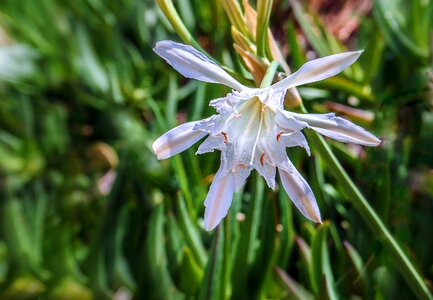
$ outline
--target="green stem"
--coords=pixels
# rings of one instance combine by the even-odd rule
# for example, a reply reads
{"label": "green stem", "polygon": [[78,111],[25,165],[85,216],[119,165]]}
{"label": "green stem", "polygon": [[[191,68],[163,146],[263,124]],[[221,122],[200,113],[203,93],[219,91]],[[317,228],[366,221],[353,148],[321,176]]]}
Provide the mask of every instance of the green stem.
{"label": "green stem", "polygon": [[279,65],[279,62],[277,61],[273,61],[269,66],[267,69],[265,74],[260,85],[260,88],[262,88],[270,86],[272,83]]}
{"label": "green stem", "polygon": [[223,268],[223,272],[222,289],[221,287],[222,293],[222,299],[230,299],[231,292],[230,281],[230,276],[231,268],[230,270],[231,262],[231,238],[232,240],[230,225],[230,215],[227,215],[224,221],[224,247]]}
{"label": "green stem", "polygon": [[376,102],[370,86],[362,85],[358,84],[341,76],[335,76],[320,82],[316,85],[318,88],[331,89],[342,91],[355,96],[366,100],[370,102]]}
{"label": "green stem", "polygon": [[185,204],[184,197],[178,196],[174,202],[179,214],[179,219],[180,225],[186,239],[186,243],[191,249],[193,256],[197,263],[201,268],[205,267],[207,260],[207,254],[200,238],[200,234],[189,213]]}
{"label": "green stem", "polygon": [[[315,147],[326,162],[332,173],[348,196],[352,203],[358,211],[363,219],[371,228],[373,232],[381,241],[392,255],[397,266],[401,274],[405,279],[415,294],[420,299],[425,299],[432,300],[433,296],[427,287],[423,279],[397,242],[393,237],[384,224],[350,178],[343,168],[322,136],[312,131],[307,131],[306,134]],[[305,107],[301,109],[306,113]]]}
{"label": "green stem", "polygon": [[175,8],[172,1],[170,0],[156,0],[156,2],[159,7],[163,13],[167,18],[175,31],[179,36],[184,43],[189,44],[194,44],[195,42],[191,34],[186,27],[182,21]]}
{"label": "green stem", "polygon": [[267,37],[269,21],[272,7],[273,0],[258,0],[257,5],[257,19],[256,38],[257,54],[262,57],[267,57],[266,52],[268,45],[268,35]]}

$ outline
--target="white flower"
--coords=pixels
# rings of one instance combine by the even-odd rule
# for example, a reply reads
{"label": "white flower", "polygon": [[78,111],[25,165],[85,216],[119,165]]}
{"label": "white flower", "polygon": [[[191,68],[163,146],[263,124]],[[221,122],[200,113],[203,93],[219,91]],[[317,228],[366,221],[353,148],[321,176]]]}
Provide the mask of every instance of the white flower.
{"label": "white flower", "polygon": [[286,151],[287,147],[301,146],[310,154],[308,144],[301,130],[305,128],[310,128],[324,135],[342,142],[348,142],[371,146],[378,146],[380,140],[362,128],[333,114],[298,114],[284,110],[283,100],[287,89],[297,86],[325,79],[337,74],[357,60],[362,51],[348,52],[329,56],[307,62],[296,72],[268,88],[249,88],[239,83],[219,66],[193,47],[169,41],[161,41],[156,44],[154,51],[163,58],[175,69],[186,77],[208,82],[223,84],[234,90],[224,97],[211,101],[210,105],[216,109],[217,114],[203,120],[183,124],[167,132],[152,144],[158,159],[165,159],[185,150],[206,136],[207,137],[198,149],[197,154],[221,150],[221,165],[214,178],[205,201],[205,228],[212,231],[226,215],[235,192],[241,188],[253,169],[263,176],[270,188],[275,189],[275,179],[277,168],[285,191],[303,215],[315,222],[321,222],[320,212],[311,188],[289,160]]}

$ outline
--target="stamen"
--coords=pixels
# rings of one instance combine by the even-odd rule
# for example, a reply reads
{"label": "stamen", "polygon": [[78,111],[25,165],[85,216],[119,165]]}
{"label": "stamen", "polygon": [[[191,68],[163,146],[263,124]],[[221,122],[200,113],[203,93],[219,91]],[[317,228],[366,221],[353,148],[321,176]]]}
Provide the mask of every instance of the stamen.
{"label": "stamen", "polygon": [[276,137],[276,138],[279,143],[281,139],[281,135],[285,132],[282,130],[280,131],[279,131]]}
{"label": "stamen", "polygon": [[250,165],[253,165],[254,161],[255,152],[256,150],[259,139],[260,136],[263,123],[264,115],[263,106],[261,111],[260,118],[260,122],[259,127],[255,141],[253,146],[251,159],[250,161]]}
{"label": "stamen", "polygon": [[263,167],[264,165],[264,161],[265,153],[262,153],[260,157],[260,163]]}
{"label": "stamen", "polygon": [[228,137],[227,133],[223,132],[220,133],[224,136],[224,144],[228,142]]}
{"label": "stamen", "polygon": [[243,169],[247,168],[247,165],[243,163],[239,164],[232,168],[231,171],[232,173],[236,173],[237,172],[241,169]]}

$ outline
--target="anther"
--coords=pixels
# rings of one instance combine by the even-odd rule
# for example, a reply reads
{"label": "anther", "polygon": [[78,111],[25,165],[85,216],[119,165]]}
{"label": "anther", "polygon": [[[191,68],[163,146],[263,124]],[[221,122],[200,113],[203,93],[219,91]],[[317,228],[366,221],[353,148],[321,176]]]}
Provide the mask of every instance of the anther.
{"label": "anther", "polygon": [[264,161],[265,153],[262,153],[260,157],[260,163],[263,167],[264,165]]}
{"label": "anther", "polygon": [[279,131],[276,137],[276,138],[279,143],[281,139],[281,135],[285,132],[282,130],[280,131]]}
{"label": "anther", "polygon": [[224,136],[224,143],[227,143],[228,141],[228,137],[227,133],[223,132],[220,133]]}
{"label": "anther", "polygon": [[238,166],[242,169],[246,168],[248,166],[245,164],[239,164]]}

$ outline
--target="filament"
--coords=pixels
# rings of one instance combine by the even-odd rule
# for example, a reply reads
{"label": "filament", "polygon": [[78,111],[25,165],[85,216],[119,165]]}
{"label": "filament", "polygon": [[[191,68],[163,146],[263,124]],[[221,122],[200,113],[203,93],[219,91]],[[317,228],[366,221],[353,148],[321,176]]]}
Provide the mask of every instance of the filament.
{"label": "filament", "polygon": [[257,146],[260,136],[263,123],[264,115],[264,106],[262,106],[262,109],[260,115],[260,122],[256,138],[253,146],[251,159],[249,164],[252,165],[253,165],[254,161],[254,158]]}

